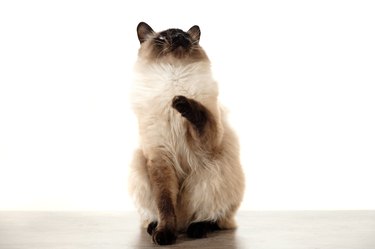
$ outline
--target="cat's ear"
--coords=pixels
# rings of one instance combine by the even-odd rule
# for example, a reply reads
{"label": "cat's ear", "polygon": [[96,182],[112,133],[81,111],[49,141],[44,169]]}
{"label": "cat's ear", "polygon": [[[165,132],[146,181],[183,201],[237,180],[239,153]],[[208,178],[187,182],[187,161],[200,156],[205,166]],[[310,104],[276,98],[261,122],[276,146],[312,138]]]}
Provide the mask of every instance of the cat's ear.
{"label": "cat's ear", "polygon": [[137,27],[137,32],[138,38],[140,42],[141,43],[142,43],[147,40],[148,36],[153,34],[155,33],[153,29],[146,23],[144,22],[140,22]]}
{"label": "cat's ear", "polygon": [[195,25],[194,26],[190,28],[187,32],[191,37],[194,43],[195,42],[199,42],[201,33],[199,26]]}

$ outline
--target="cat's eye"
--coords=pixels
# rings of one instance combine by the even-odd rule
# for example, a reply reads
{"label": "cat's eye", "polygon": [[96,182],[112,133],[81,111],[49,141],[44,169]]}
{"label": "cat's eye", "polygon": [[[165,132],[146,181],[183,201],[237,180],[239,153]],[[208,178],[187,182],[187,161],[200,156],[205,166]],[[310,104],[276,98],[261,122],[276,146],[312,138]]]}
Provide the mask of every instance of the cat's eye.
{"label": "cat's eye", "polygon": [[165,36],[159,36],[155,39],[162,41],[164,41],[166,39]]}

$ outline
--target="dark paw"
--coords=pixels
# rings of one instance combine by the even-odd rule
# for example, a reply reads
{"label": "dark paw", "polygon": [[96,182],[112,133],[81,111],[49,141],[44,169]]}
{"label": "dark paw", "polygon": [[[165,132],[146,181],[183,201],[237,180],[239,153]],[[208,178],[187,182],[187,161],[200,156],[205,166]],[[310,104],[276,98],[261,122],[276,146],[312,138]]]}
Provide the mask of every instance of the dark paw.
{"label": "dark paw", "polygon": [[198,223],[194,223],[190,224],[187,230],[187,233],[188,237],[193,238],[202,238],[207,237],[208,229],[209,231],[208,223],[206,222],[196,222]]}
{"label": "dark paw", "polygon": [[215,231],[221,230],[221,229],[217,223],[218,222],[209,222],[209,228],[210,232],[214,232]]}
{"label": "dark paw", "polygon": [[162,245],[169,245],[175,243],[177,237],[175,233],[171,230],[167,229],[162,229],[164,230],[155,230],[152,236],[153,241],[155,244]]}
{"label": "dark paw", "polygon": [[192,108],[189,99],[188,99],[184,96],[175,96],[172,101],[172,107],[175,109],[185,117],[191,113],[192,112]]}
{"label": "dark paw", "polygon": [[188,228],[187,231],[187,233],[188,237],[193,238],[203,238],[207,237],[207,233],[210,232],[218,230],[220,230],[216,222],[198,222],[194,223],[191,223]]}
{"label": "dark paw", "polygon": [[153,234],[156,228],[158,223],[156,222],[152,222],[148,225],[147,232],[150,236],[151,235]]}

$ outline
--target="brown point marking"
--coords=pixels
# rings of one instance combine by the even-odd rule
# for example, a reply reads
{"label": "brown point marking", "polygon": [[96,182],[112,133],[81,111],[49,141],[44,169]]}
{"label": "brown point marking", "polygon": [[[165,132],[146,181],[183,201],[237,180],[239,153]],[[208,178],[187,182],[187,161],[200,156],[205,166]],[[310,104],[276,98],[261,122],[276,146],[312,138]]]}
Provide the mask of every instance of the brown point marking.
{"label": "brown point marking", "polygon": [[[176,175],[172,165],[170,161],[161,155],[157,155],[156,157],[149,160],[148,163],[148,170],[152,188],[156,199],[159,215],[158,229],[162,229],[166,227],[171,230],[175,230],[176,225],[176,221],[175,208],[178,190],[178,183]],[[162,154],[162,152],[157,152],[158,154]]]}
{"label": "brown point marking", "polygon": [[178,111],[181,115],[189,121],[187,129],[188,129],[187,137],[188,141],[191,146],[198,146],[203,148],[207,151],[213,152],[217,152],[217,131],[218,133],[217,123],[211,112],[205,107],[200,103],[192,99],[189,99],[184,96],[174,96],[172,103],[172,107]]}
{"label": "brown point marking", "polygon": [[168,219],[172,217],[176,218],[175,217],[175,212],[173,202],[172,200],[170,191],[164,189],[164,190],[161,191],[159,200],[158,205],[159,210],[160,214],[164,219]]}

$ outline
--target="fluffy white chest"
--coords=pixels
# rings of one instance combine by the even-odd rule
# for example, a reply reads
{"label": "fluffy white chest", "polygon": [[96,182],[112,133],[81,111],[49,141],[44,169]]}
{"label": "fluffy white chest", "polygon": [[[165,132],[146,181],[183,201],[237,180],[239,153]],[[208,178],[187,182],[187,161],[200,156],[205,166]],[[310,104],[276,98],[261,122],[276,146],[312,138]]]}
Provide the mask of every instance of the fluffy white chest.
{"label": "fluffy white chest", "polygon": [[161,146],[172,152],[177,152],[182,150],[186,151],[186,139],[185,141],[186,125],[183,123],[186,122],[177,111],[172,108],[172,100],[174,96],[181,95],[203,103],[209,99],[216,98],[218,93],[217,84],[212,78],[208,63],[196,63],[185,66],[175,66],[167,64],[145,65],[141,64],[136,66],[136,77],[131,97],[133,108],[137,116],[139,123],[141,141],[141,145],[144,150],[157,146]]}
{"label": "fluffy white chest", "polygon": [[[217,96],[218,91],[216,82],[212,79],[210,69],[208,63],[195,63],[184,66],[175,66],[168,64],[139,65],[136,68],[136,77],[132,95],[132,102],[136,112],[140,111],[142,114],[146,111],[156,112],[165,110],[165,107],[169,105],[175,95],[183,95],[189,98],[192,98],[198,101],[203,100],[208,97]],[[147,107],[148,110],[143,109]]]}

